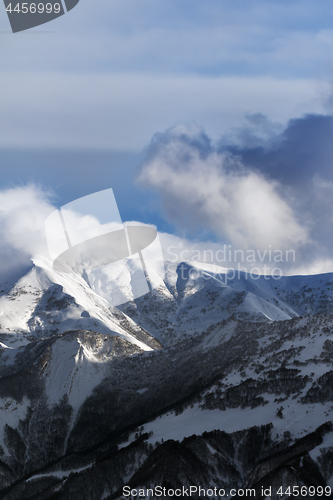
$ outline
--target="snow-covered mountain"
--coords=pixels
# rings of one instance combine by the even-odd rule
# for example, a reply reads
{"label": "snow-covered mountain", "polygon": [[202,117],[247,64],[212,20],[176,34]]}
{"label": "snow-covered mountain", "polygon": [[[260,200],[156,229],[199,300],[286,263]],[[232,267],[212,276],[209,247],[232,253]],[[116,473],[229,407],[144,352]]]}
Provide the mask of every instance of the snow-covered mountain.
{"label": "snow-covered mountain", "polygon": [[196,263],[181,263],[176,267],[166,264],[167,273],[164,282],[155,286],[153,292],[120,307],[126,314],[161,341],[165,346],[187,337],[199,334],[230,318],[239,319],[243,321],[259,322],[282,321],[297,317],[329,312],[333,310],[333,274],[310,276],[294,276],[277,279],[267,276],[255,276],[242,272],[233,277],[233,271],[226,272],[224,268]]}
{"label": "snow-covered mountain", "polygon": [[235,278],[224,270],[196,263],[167,264],[164,280],[156,273],[148,274],[155,287],[151,293],[132,301],[131,278],[119,272],[118,277],[128,302],[117,308],[108,305],[107,294],[112,284],[92,290],[83,277],[55,272],[46,260],[39,259],[21,279],[0,284],[0,498],[13,499],[43,498],[84,499],[121,498],[123,485],[142,488],[165,484],[175,488],[184,485],[217,486],[224,489],[254,487],[260,496],[261,486],[284,485],[333,486],[333,436],[331,420],[333,405],[333,274],[272,278],[241,274]]}

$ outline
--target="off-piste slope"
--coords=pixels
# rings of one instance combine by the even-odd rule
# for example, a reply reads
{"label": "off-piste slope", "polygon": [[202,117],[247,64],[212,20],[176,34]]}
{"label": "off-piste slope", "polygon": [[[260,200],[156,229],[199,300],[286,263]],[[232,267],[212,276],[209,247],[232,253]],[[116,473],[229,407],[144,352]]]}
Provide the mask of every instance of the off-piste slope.
{"label": "off-piste slope", "polygon": [[7,335],[9,346],[24,344],[32,340],[60,334],[68,330],[83,329],[109,335],[115,335],[136,345],[143,350],[158,348],[159,344],[132,321],[118,310],[110,306],[107,301],[95,293],[83,278],[77,274],[67,274],[54,271],[47,261],[40,259],[25,276],[13,283],[7,282],[2,285],[0,301],[0,332]]}
{"label": "off-piste slope", "polygon": [[[285,485],[299,484],[307,478],[317,484],[333,484],[333,436],[330,422],[333,403],[333,347],[332,275],[289,277],[278,280],[242,275],[237,277],[189,263],[167,268],[165,277],[150,275],[157,289],[140,299],[131,300],[131,278],[121,275],[129,302],[118,308],[110,307],[105,299],[91,289],[81,276],[57,273],[44,261],[35,262],[34,267],[17,282],[2,284],[0,354],[0,498],[40,498],[85,499],[118,498],[125,483],[135,487],[166,483],[174,487],[200,479],[202,486],[238,487],[266,485],[270,482],[281,482]],[[170,461],[178,465],[170,468]]]}
{"label": "off-piste slope", "polygon": [[157,338],[166,346],[189,336],[197,335],[213,327],[223,320],[230,318],[259,322],[282,321],[296,317],[329,312],[333,310],[333,273],[314,276],[294,276],[277,279],[273,277],[252,275],[248,273],[228,271],[217,266],[202,265],[198,263],[182,263],[177,266],[166,263],[166,275],[163,283],[156,286],[152,292],[134,301],[130,301],[120,308],[138,324]]}

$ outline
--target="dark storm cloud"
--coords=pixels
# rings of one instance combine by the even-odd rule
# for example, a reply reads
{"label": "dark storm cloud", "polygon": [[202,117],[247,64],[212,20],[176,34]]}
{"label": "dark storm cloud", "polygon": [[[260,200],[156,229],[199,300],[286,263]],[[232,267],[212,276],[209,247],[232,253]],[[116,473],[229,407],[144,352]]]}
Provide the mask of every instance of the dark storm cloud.
{"label": "dark storm cloud", "polygon": [[[250,117],[255,123],[255,127],[245,127],[238,130],[238,134],[235,138],[239,144],[220,144],[219,152],[227,150],[239,155],[244,165],[249,167],[258,169],[281,182],[295,186],[302,184],[302,188],[312,180],[314,176],[318,175],[323,178],[329,180],[333,179],[333,170],[332,166],[333,154],[333,116],[309,114],[304,117],[290,120],[285,130],[280,133],[273,135],[271,122],[262,115],[254,115]],[[265,138],[261,137],[263,132],[267,134]],[[251,138],[252,143],[249,144]]]}

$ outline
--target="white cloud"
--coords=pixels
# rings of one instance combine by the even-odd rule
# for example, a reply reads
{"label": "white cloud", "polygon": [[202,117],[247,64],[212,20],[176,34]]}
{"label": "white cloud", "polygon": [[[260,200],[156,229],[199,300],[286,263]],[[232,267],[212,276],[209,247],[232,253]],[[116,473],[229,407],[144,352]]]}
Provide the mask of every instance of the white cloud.
{"label": "white cloud", "polygon": [[267,179],[260,173],[244,169],[238,160],[225,154],[218,154],[212,150],[207,154],[202,145],[204,134],[199,128],[188,131],[182,127],[177,127],[157,136],[152,142],[151,155],[144,165],[140,177],[140,184],[157,190],[161,195],[163,207],[168,218],[181,229],[202,229],[213,231],[221,241],[231,242],[236,247],[242,249],[264,249],[270,248],[284,250],[288,248],[296,249],[308,241],[307,229],[299,224],[291,207],[280,193],[279,183]]}
{"label": "white cloud", "polygon": [[[2,236],[0,244],[0,278],[2,282],[14,276],[19,277],[31,263],[31,258],[38,256],[48,257],[45,234],[45,220],[55,209],[50,200],[50,194],[33,185],[0,191],[0,228]],[[165,260],[177,263],[181,261],[203,262],[229,268],[236,268],[239,263],[242,269],[246,268],[250,273],[254,266],[265,272],[263,265],[267,265],[266,272],[275,267],[281,268],[284,274],[312,274],[320,272],[328,272],[333,270],[332,260],[315,257],[310,261],[283,262],[275,263],[273,252],[271,257],[267,252],[264,261],[260,262],[263,252],[258,254],[258,248],[252,248],[256,253],[254,262],[251,254],[244,249],[244,254],[237,253],[236,259],[233,252],[240,249],[221,243],[193,241],[170,234],[162,233],[160,239]],[[190,184],[185,194],[193,197],[198,191],[198,187],[194,184]],[[272,195],[276,203],[281,201],[275,199],[274,188],[268,184],[260,185]],[[292,218],[286,222],[302,233],[303,229],[298,227]],[[217,181],[221,187],[226,179],[219,174]],[[215,213],[208,215],[215,223]],[[230,200],[223,200],[227,207]],[[202,172],[198,171],[200,177],[202,181]],[[240,211],[236,217],[238,221]],[[250,178],[256,181],[257,177]],[[235,179],[236,186],[239,180]],[[291,213],[287,211],[288,218]]]}
{"label": "white cloud", "polygon": [[49,201],[49,195],[34,185],[19,187],[0,191],[0,229],[1,233],[0,252],[0,276],[2,280],[11,277],[13,273],[19,273],[22,268],[29,265],[31,257],[35,255],[47,255],[44,225],[46,217],[55,209]]}
{"label": "white cloud", "polygon": [[317,253],[309,257],[303,255],[296,251],[295,254],[287,250],[282,252],[276,252],[272,249],[268,248],[262,251],[258,249],[250,249],[246,250],[230,245],[208,241],[202,242],[189,239],[166,233],[160,233],[159,236],[163,251],[165,261],[166,269],[172,269],[182,262],[190,262],[194,265],[203,264],[204,266],[198,266],[205,270],[205,265],[208,271],[216,273],[223,273],[223,270],[233,269],[255,274],[279,274],[287,276],[290,275],[312,275],[326,273],[333,273],[333,260],[320,256],[322,250],[317,247]]}
{"label": "white cloud", "polygon": [[294,268],[292,274],[295,275],[312,275],[328,273],[333,273],[333,259],[319,258],[308,264],[304,264]]}

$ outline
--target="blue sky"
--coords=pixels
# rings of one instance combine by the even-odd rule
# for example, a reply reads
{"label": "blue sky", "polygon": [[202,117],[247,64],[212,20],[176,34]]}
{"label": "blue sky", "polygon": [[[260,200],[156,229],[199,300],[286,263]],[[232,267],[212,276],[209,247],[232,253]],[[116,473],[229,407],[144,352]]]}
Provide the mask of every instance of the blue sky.
{"label": "blue sky", "polygon": [[[145,183],[137,183],[143,159],[154,136],[185,122],[190,129],[195,124],[202,128],[212,144],[211,154],[229,140],[241,155],[247,168],[258,168],[272,182],[283,182],[287,193],[291,185],[290,179],[279,177],[274,170],[262,169],[263,155],[255,156],[245,138],[251,136],[255,144],[272,153],[274,141],[281,141],[290,120],[310,114],[330,115],[332,104],[331,95],[333,39],[333,6],[332,1],[288,0],[100,0],[80,0],[78,6],[63,17],[35,29],[12,35],[3,7],[0,13],[0,149],[1,189],[33,183],[53,193],[53,203],[58,206],[76,198],[107,187],[114,188],[123,220],[136,219],[156,224],[160,230],[197,237],[203,234],[202,226],[195,228],[177,224],[161,201],[164,195],[162,187],[150,179]],[[318,162],[307,166],[307,182],[315,176]],[[208,226],[206,237],[219,238],[222,233]],[[326,160],[325,168],[320,177],[331,183]],[[258,126],[251,119],[252,115],[265,117]],[[303,177],[301,164],[291,166]],[[320,150],[310,156],[320,162]],[[255,157],[253,166],[247,159]],[[317,141],[314,148],[322,148]]]}

